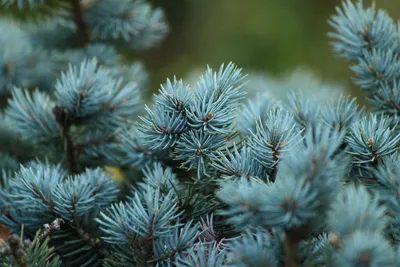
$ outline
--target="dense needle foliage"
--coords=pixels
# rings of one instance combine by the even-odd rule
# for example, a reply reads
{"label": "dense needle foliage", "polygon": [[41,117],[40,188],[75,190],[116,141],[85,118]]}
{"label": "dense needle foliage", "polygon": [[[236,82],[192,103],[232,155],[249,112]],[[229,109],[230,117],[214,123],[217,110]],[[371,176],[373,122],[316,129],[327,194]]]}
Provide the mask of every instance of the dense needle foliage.
{"label": "dense needle foliage", "polygon": [[[344,1],[330,20],[332,45],[337,55],[351,61],[355,84],[363,89],[369,102],[368,107],[360,107],[354,98],[342,96],[328,100],[294,90],[282,104],[264,95],[246,101],[247,77],[234,63],[223,64],[218,70],[208,67],[196,83],[191,85],[175,77],[166,80],[149,105],[142,103],[140,96],[146,83],[146,74],[139,63],[122,64],[119,49],[149,48],[160,42],[168,31],[162,12],[141,0],[86,0],[60,1],[56,6],[52,0],[1,0],[2,5],[11,8],[38,8],[55,14],[43,21],[28,24],[2,20],[0,40],[0,89],[5,99],[0,128],[0,221],[12,234],[0,247],[0,266],[190,266],[194,267],[225,266],[304,266],[349,267],[368,266],[391,267],[400,266],[400,160],[398,154],[400,143],[399,119],[400,111],[400,27],[385,12],[374,7],[365,8],[361,2]],[[105,170],[105,165],[120,168],[126,174],[122,181],[113,181]]]}

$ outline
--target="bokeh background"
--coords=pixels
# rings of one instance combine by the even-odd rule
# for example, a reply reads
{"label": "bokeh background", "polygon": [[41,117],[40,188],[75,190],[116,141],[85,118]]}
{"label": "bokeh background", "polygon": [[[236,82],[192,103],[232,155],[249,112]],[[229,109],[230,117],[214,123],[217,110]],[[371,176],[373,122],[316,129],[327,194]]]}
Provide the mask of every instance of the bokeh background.
{"label": "bokeh background", "polygon": [[[175,76],[185,78],[195,69],[204,69],[207,64],[217,69],[221,63],[232,61],[244,69],[246,73],[251,72],[263,73],[277,77],[289,73],[300,67],[309,69],[324,81],[333,81],[341,83],[353,96],[362,96],[361,90],[351,84],[352,73],[349,68],[349,63],[334,56],[326,33],[331,30],[327,22],[330,16],[335,13],[335,7],[341,4],[341,0],[151,0],[152,4],[164,9],[171,29],[167,38],[157,47],[150,50],[129,55],[129,57],[142,60],[151,75],[151,90],[156,91],[166,78]],[[375,0],[376,7],[385,9],[394,20],[400,19],[400,0]],[[372,1],[363,0],[365,6],[370,5]]]}

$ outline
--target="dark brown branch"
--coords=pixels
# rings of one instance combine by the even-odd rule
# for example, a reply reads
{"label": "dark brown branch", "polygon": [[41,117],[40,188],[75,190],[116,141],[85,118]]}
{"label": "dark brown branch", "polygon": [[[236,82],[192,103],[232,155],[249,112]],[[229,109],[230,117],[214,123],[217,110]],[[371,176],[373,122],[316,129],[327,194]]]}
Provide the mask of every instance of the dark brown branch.
{"label": "dark brown branch", "polygon": [[64,135],[65,141],[65,146],[68,162],[68,168],[70,173],[72,174],[76,173],[76,160],[74,148],[71,138],[69,134],[65,134],[67,135]]}
{"label": "dark brown branch", "polygon": [[300,265],[299,262],[299,251],[298,246],[301,241],[307,239],[310,235],[310,230],[308,226],[307,225],[303,225],[303,226],[296,228],[288,230],[286,230],[285,237],[284,242],[283,240],[283,245],[285,253],[284,264],[285,267],[296,267]]}
{"label": "dark brown branch", "polygon": [[89,36],[88,34],[86,25],[84,21],[82,7],[80,1],[81,0],[72,0],[72,4],[74,15],[74,19],[76,26],[77,30],[76,35],[77,33],[77,42],[78,46],[82,47],[89,43]]}
{"label": "dark brown branch", "polygon": [[55,117],[59,127],[61,136],[64,142],[64,149],[66,153],[68,164],[68,169],[70,174],[75,174],[77,170],[76,169],[77,165],[76,160],[76,155],[74,145],[72,141],[72,139],[69,132],[70,126],[70,122],[68,118],[68,114],[58,106],[56,106],[53,110]]}
{"label": "dark brown branch", "polygon": [[400,106],[394,102],[392,101],[390,101],[390,102],[392,106],[397,112],[400,116]]}
{"label": "dark brown branch", "polygon": [[284,244],[285,257],[284,266],[287,267],[297,267],[298,265],[298,259],[297,261],[298,253],[298,243],[293,240],[288,236],[285,237]]}

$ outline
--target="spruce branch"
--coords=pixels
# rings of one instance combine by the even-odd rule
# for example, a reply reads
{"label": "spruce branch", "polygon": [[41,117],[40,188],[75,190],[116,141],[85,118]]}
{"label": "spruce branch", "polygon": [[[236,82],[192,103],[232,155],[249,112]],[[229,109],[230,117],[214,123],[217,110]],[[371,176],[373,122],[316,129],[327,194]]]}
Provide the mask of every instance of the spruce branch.
{"label": "spruce branch", "polygon": [[283,245],[285,253],[285,259],[284,266],[287,267],[296,267],[300,265],[299,262],[299,243],[304,240],[306,240],[309,236],[309,227],[306,225],[300,227],[292,229],[286,231],[286,235],[284,241],[283,240]]}
{"label": "spruce branch", "polygon": [[149,222],[149,226],[147,227],[148,235],[145,237],[139,237],[139,242],[140,246],[135,247],[136,249],[140,249],[143,255],[143,258],[141,258],[140,266],[146,266],[146,263],[150,258],[153,253],[153,242],[156,238],[154,235],[154,231],[153,231],[155,220],[155,215],[157,212],[155,209],[153,213],[154,213]]}
{"label": "spruce branch", "polygon": [[80,238],[81,238],[89,245],[93,248],[97,250],[103,257],[104,258],[108,258],[112,259],[113,258],[108,251],[108,250],[103,247],[101,243],[96,241],[96,238],[94,238],[81,227],[78,226],[76,227],[71,226],[78,234]]}
{"label": "spruce branch", "polygon": [[54,212],[55,204],[43,194],[41,193],[40,189],[34,186],[33,185],[32,190],[35,194],[42,202],[45,206],[49,207],[49,209],[53,212]]}
{"label": "spruce branch", "polygon": [[[89,246],[95,249],[105,258],[109,258],[110,256],[109,252],[102,246],[101,242],[96,242],[97,238],[93,238],[91,234],[88,233],[81,227],[80,222],[80,218],[78,215],[78,196],[74,195],[72,199],[72,207],[70,211],[72,221],[69,224],[71,230],[76,231],[76,232],[80,238],[86,242]],[[92,191],[91,196],[95,195],[95,191]]]}
{"label": "spruce branch", "polygon": [[390,104],[392,106],[399,116],[400,114],[400,105],[396,103],[392,100],[388,99],[387,101],[389,105]]}
{"label": "spruce branch", "polygon": [[[330,22],[334,28],[335,50],[357,64],[351,68],[357,76],[354,82],[366,91],[375,112],[383,116],[365,116],[354,99],[341,98],[327,106],[324,98],[311,98],[309,94],[291,94],[288,107],[272,104],[264,97],[242,110],[242,118],[236,118],[243,97],[244,75],[232,62],[215,72],[209,67],[193,88],[179,79],[167,80],[153,100],[153,107],[137,121],[142,104],[138,96],[143,83],[141,68],[115,66],[123,61],[112,44],[122,48],[143,48],[155,45],[166,32],[164,16],[160,10],[153,10],[146,1],[118,0],[87,1],[71,0],[72,15],[46,29],[34,26],[32,47],[46,47],[46,42],[36,40],[55,31],[61,35],[50,48],[60,51],[73,45],[81,51],[69,51],[61,56],[71,64],[55,83],[44,69],[59,73],[58,69],[38,64],[43,58],[28,51],[30,41],[21,42],[9,35],[0,21],[0,43],[11,47],[4,55],[4,75],[0,77],[0,87],[42,88],[41,83],[52,84],[57,104],[45,92],[14,89],[6,114],[12,121],[10,135],[0,133],[3,140],[0,145],[21,150],[19,143],[8,141],[8,136],[21,135],[21,140],[49,150],[49,161],[60,159],[57,154],[60,144],[64,144],[63,157],[68,170],[39,161],[19,168],[12,179],[3,168],[0,191],[0,223],[16,233],[20,224],[26,227],[28,235],[37,234],[31,246],[17,250],[10,248],[25,241],[12,239],[7,249],[0,248],[1,265],[58,267],[62,263],[57,259],[49,264],[54,249],[46,246],[51,241],[66,266],[223,266],[347,266],[371,265],[382,266],[400,266],[400,250],[393,245],[400,240],[399,156],[400,138],[396,122],[400,109],[400,31],[384,12],[364,11],[361,3],[353,5],[349,0]],[[142,180],[132,179],[135,185],[123,192],[102,170],[104,164],[143,170]],[[24,160],[10,151],[1,151],[0,162],[14,167]],[[352,188],[342,180],[362,177],[375,181],[375,186]],[[98,169],[88,169],[77,175],[71,176],[87,165]],[[43,0],[2,0],[38,3]],[[20,43],[24,50],[13,49]]]}
{"label": "spruce branch", "polygon": [[287,236],[284,242],[285,258],[285,267],[297,267],[298,265],[298,243],[295,242],[288,237],[290,236]]}
{"label": "spruce branch", "polygon": [[61,136],[63,138],[64,144],[64,148],[65,150],[68,163],[68,169],[70,174],[74,174],[77,172],[76,153],[75,148],[73,143],[69,132],[70,128],[70,123],[67,112],[64,111],[60,106],[56,106],[55,108],[54,106],[53,112],[55,116],[60,130]]}

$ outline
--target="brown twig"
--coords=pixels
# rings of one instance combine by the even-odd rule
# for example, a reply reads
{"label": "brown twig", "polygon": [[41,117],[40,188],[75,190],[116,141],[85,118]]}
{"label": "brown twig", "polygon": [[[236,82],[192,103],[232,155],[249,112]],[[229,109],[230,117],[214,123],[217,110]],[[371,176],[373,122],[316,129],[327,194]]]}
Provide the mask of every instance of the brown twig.
{"label": "brown twig", "polygon": [[54,114],[60,130],[61,137],[63,138],[64,144],[64,148],[66,153],[68,164],[68,169],[70,174],[75,174],[76,172],[76,155],[74,145],[72,141],[72,139],[69,132],[70,126],[70,122],[68,118],[68,115],[61,107],[57,106],[52,110]]}
{"label": "brown twig", "polygon": [[283,240],[283,245],[285,253],[284,264],[285,267],[297,267],[300,265],[299,262],[299,251],[298,246],[301,241],[307,239],[310,235],[310,230],[307,224],[297,228],[286,230],[285,237],[284,242]]}
{"label": "brown twig", "polygon": [[77,29],[77,42],[78,46],[82,47],[86,45],[89,41],[89,36],[87,30],[87,29],[83,16],[82,6],[81,5],[80,0],[72,0],[72,5],[74,13],[74,19]]}
{"label": "brown twig", "polygon": [[390,101],[390,103],[395,110],[396,110],[399,115],[400,115],[400,106],[394,102],[392,101]]}
{"label": "brown twig", "polygon": [[298,265],[297,261],[298,249],[298,244],[288,236],[287,235],[284,241],[285,259],[285,267],[297,267]]}

